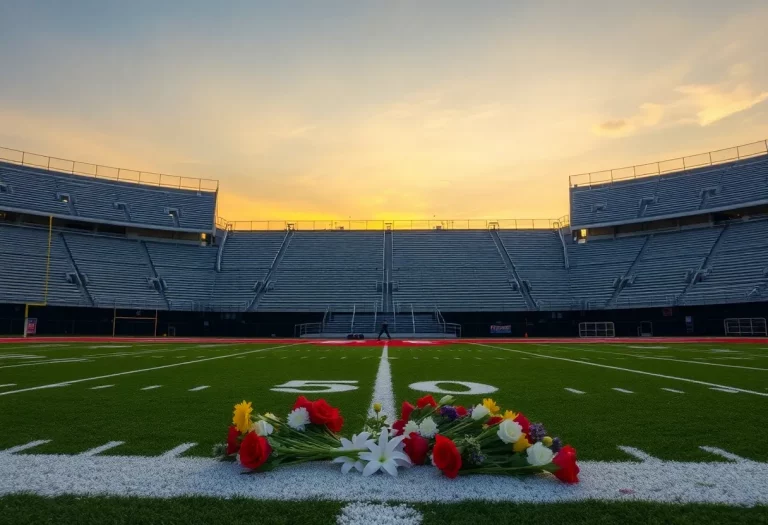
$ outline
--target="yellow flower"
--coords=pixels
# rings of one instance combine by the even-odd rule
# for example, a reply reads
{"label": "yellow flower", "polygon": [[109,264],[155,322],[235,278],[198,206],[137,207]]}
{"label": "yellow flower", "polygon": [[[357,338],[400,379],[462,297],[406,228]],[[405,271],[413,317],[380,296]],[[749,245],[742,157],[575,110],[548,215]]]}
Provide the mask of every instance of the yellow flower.
{"label": "yellow flower", "polygon": [[547,447],[551,447],[553,440],[550,436],[545,436],[542,440],[543,445]]}
{"label": "yellow flower", "polygon": [[382,407],[383,406],[379,403],[374,403],[373,406],[374,412],[377,414],[381,411]]}
{"label": "yellow flower", "polygon": [[504,414],[504,419],[510,419],[514,420],[518,415],[517,413],[511,410],[506,410]]}
{"label": "yellow flower", "polygon": [[495,415],[499,413],[500,409],[500,408],[493,399],[489,398],[485,398],[484,400],[483,398],[483,406],[488,409],[491,414],[491,415]]}
{"label": "yellow flower", "polygon": [[251,415],[253,411],[251,402],[244,401],[234,406],[233,424],[238,430],[240,432],[244,434],[248,432],[251,426]]}
{"label": "yellow flower", "polygon": [[518,440],[513,446],[513,450],[516,452],[522,452],[528,449],[532,445],[527,439],[525,435],[522,435]]}

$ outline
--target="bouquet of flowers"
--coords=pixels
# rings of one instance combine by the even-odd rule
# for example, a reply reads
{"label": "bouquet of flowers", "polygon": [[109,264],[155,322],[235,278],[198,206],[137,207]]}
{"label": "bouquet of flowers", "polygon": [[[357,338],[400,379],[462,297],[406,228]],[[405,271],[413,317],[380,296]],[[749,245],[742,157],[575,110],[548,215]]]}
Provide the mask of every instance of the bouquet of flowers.
{"label": "bouquet of flowers", "polygon": [[378,404],[374,404],[374,414],[365,421],[362,432],[348,439],[340,436],[344,421],[339,411],[322,399],[311,401],[301,395],[283,421],[272,413],[254,414],[251,403],[244,401],[235,406],[227,442],[214,447],[214,455],[222,459],[236,460],[250,472],[261,472],[281,466],[311,461],[329,461],[340,463],[343,474],[355,470],[367,477],[381,471],[396,477],[399,468],[432,464],[448,478],[471,474],[517,475],[550,472],[563,482],[578,483],[579,468],[576,462],[576,451],[556,437],[549,437],[542,423],[531,423],[523,414],[508,410],[504,411],[491,399],[483,399],[482,403],[470,408],[454,405],[452,396],[446,396],[438,401],[429,395],[418,400],[415,406],[407,401],[402,404],[400,419],[389,425]]}

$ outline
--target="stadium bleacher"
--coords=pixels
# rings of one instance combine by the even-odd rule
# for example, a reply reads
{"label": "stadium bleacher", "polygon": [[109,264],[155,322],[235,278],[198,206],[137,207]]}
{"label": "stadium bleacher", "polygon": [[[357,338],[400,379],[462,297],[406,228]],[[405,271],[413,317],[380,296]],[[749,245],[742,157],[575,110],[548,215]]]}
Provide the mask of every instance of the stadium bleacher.
{"label": "stadium bleacher", "polygon": [[75,217],[81,220],[154,228],[200,232],[212,232],[215,212],[216,192],[149,186],[131,183],[90,178],[0,162],[0,210],[15,211],[32,211],[40,214],[64,217]]}
{"label": "stadium bleacher", "polygon": [[[162,188],[89,178],[0,163],[0,210],[22,210],[29,215],[88,218],[95,223],[90,231],[74,230],[66,223],[56,224],[51,230],[13,215],[0,224],[0,300],[5,303],[42,303],[65,306],[254,312],[327,312],[328,328],[341,330],[362,326],[369,332],[385,317],[400,333],[442,330],[439,312],[554,311],[768,301],[768,219],[764,215],[734,214],[729,221],[680,223],[674,228],[607,234],[577,241],[568,228],[507,230],[305,231],[217,231],[214,243],[175,233],[185,229],[200,233],[211,227],[217,193]],[[629,223],[673,214],[752,205],[768,198],[768,156],[673,174],[570,189],[574,224]],[[126,224],[139,226],[126,235],[99,232],[99,224]],[[146,225],[167,230],[169,239],[148,234]],[[176,207],[178,215],[171,218],[167,209]]]}
{"label": "stadium bleacher", "polygon": [[641,222],[652,219],[744,207],[751,204],[768,201],[768,155],[741,161],[657,176],[588,185],[573,186],[570,191],[571,209],[571,225],[576,228],[583,228],[624,223]]}

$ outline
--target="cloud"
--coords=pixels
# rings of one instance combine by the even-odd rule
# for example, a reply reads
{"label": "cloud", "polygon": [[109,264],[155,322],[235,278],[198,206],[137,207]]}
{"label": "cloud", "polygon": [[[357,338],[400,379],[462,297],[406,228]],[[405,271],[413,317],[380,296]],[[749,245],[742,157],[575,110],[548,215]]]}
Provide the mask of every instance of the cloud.
{"label": "cloud", "polygon": [[645,103],[638,107],[637,112],[629,117],[608,119],[601,122],[593,127],[592,130],[595,135],[611,137],[621,137],[630,135],[644,128],[649,128],[658,125],[662,120],[665,113],[665,109],[663,105],[652,103]]}
{"label": "cloud", "polygon": [[685,97],[685,102],[694,108],[697,122],[702,127],[710,125],[725,118],[749,109],[758,104],[768,99],[768,91],[758,91],[746,84],[740,84],[731,88],[720,85],[688,85],[680,87],[676,90]]}

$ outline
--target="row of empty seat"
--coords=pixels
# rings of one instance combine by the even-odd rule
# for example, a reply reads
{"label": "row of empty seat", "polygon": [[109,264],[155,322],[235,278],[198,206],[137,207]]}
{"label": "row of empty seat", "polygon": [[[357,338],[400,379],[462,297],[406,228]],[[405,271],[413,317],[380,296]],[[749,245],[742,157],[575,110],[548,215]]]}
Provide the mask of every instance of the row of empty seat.
{"label": "row of empty seat", "polygon": [[652,220],[656,218],[721,209],[739,208],[754,203],[768,201],[768,155],[725,164],[651,177],[574,187],[570,189],[571,211],[571,225],[578,228],[601,225]]}
{"label": "row of empty seat", "polygon": [[[148,240],[54,230],[50,237],[50,265],[48,261],[48,229],[7,224],[0,226],[0,295],[2,302],[47,302],[57,305],[112,307],[139,307],[182,310],[209,309],[245,311],[361,311],[382,311],[388,264],[393,306],[401,312],[461,311],[550,310],[653,306],[758,300],[768,299],[768,219],[718,226],[576,243],[550,230],[359,232],[228,232],[222,247],[168,241]],[[385,261],[385,236],[391,235],[391,263]]]}
{"label": "row of empty seat", "polygon": [[38,214],[77,218],[84,220],[135,226],[187,230],[199,232],[212,232],[216,203],[216,192],[159,187],[91,178],[0,162],[0,210],[24,211]]}

